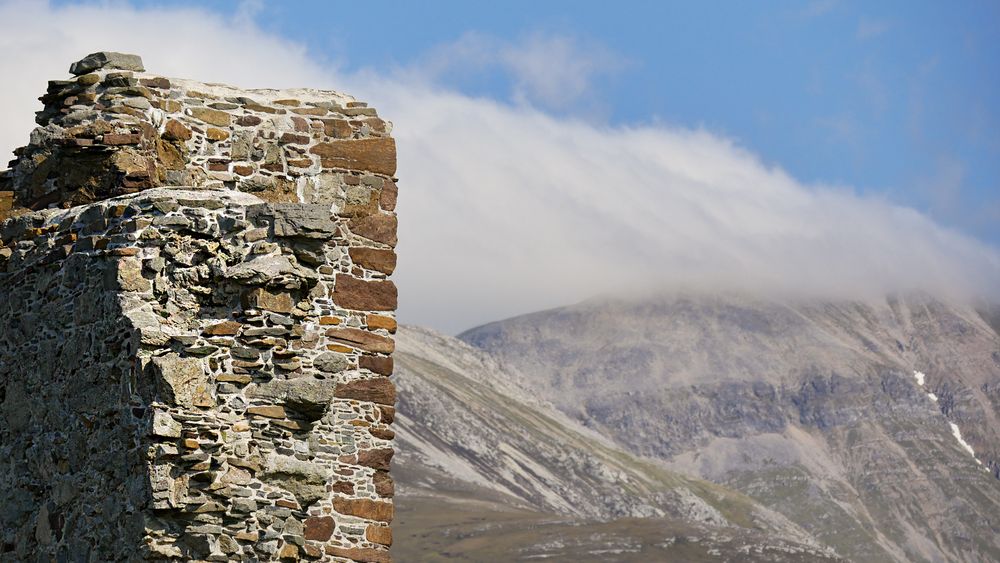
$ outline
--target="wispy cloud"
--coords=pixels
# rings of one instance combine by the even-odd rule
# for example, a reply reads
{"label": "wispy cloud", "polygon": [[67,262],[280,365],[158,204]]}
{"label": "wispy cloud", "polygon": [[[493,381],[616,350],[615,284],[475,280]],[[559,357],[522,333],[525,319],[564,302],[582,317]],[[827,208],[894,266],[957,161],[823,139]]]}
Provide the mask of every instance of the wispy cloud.
{"label": "wispy cloud", "polygon": [[475,32],[467,32],[455,41],[436,48],[410,70],[441,83],[449,83],[449,76],[479,75],[495,71],[503,72],[511,85],[511,97],[513,101],[553,110],[566,110],[593,93],[595,81],[616,73],[630,64],[625,58],[614,53],[602,44],[567,35],[536,33],[525,35],[515,40],[507,40]]}
{"label": "wispy cloud", "polygon": [[798,15],[805,19],[811,19],[823,16],[831,12],[840,4],[840,0],[813,0],[808,2],[803,9],[799,11]]}
{"label": "wispy cloud", "polygon": [[862,40],[872,39],[882,35],[888,31],[891,27],[889,23],[885,21],[876,20],[865,17],[861,17],[858,23],[855,34],[857,39]]}
{"label": "wispy cloud", "polygon": [[[57,8],[23,2],[0,4],[0,74],[10,79],[0,94],[0,150],[7,151],[25,141],[46,79],[63,76],[68,63],[91,51],[110,48],[140,53],[153,71],[244,85],[337,87],[373,102],[396,125],[400,162],[400,262],[398,272],[402,320],[453,330],[521,312],[567,303],[600,292],[624,292],[652,286],[732,289],[832,297],[876,297],[889,290],[916,288],[956,296],[999,293],[1000,258],[994,249],[940,226],[918,212],[879,199],[859,196],[846,187],[805,185],[727,139],[707,131],[660,126],[604,127],[546,113],[533,106],[471,97],[441,86],[415,70],[389,75],[367,72],[348,76],[314,62],[301,46],[252,28],[234,30],[228,21],[200,11],[136,10],[117,3],[86,8]],[[532,96],[546,96],[546,82],[530,86]]]}

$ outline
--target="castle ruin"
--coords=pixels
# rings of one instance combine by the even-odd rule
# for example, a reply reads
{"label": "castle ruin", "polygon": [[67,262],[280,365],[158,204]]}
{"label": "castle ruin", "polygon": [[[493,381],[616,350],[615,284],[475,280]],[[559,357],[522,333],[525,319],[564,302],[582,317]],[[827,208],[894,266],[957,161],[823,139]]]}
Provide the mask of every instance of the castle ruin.
{"label": "castle ruin", "polygon": [[390,125],[364,104],[337,92],[310,90],[245,90],[146,73],[137,55],[95,53],[71,65],[72,79],[50,81],[35,128],[0,182],[0,560],[73,562],[153,560],[390,562],[393,483],[390,477],[395,391],[391,380],[397,290],[389,279],[396,261],[396,158]]}

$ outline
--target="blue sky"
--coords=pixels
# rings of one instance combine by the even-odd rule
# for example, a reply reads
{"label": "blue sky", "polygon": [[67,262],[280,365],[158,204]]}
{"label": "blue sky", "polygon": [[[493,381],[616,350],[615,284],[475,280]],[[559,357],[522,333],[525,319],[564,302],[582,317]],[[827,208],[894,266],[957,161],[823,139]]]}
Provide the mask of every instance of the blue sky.
{"label": "blue sky", "polygon": [[964,2],[959,7],[902,3],[800,2],[657,3],[519,2],[284,2],[255,0],[204,2],[0,0],[0,76],[17,76],[0,93],[0,153],[7,153],[27,140],[46,80],[64,76],[69,63],[99,49],[138,53],[152,73],[253,87],[335,88],[370,102],[393,124],[399,150],[399,265],[394,277],[400,292],[399,320],[453,332],[505,317],[576,302],[599,294],[632,295],[639,291],[739,291],[786,297],[880,300],[889,292],[922,290],[944,298],[1000,300],[1000,92],[999,11],[993,4]]}
{"label": "blue sky", "polygon": [[919,209],[939,222],[1000,246],[1000,8],[997,2],[853,2],[830,0],[807,2],[632,2],[540,1],[470,2],[429,0],[420,2],[367,2],[363,4],[329,1],[281,2],[132,2],[136,6],[189,5],[226,14],[246,13],[264,30],[305,44],[314,58],[334,63],[346,72],[366,68],[384,73],[426,64],[474,38],[482,51],[556,39],[570,49],[554,60],[583,59],[586,89],[564,96],[520,95],[511,69],[479,56],[447,63],[436,79],[467,94],[535,105],[551,113],[616,125],[655,123],[704,129],[730,138],[804,182],[843,185]]}

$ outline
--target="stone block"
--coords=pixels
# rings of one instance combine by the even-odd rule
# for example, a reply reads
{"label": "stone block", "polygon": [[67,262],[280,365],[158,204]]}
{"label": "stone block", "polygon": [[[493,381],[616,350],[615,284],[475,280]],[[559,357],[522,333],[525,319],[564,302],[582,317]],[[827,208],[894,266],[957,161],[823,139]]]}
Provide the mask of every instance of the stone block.
{"label": "stone block", "polygon": [[171,353],[166,355],[153,358],[151,363],[157,384],[157,388],[164,400],[170,404],[185,407],[212,407],[216,404],[212,394],[212,389],[200,359],[194,358],[184,358],[175,353]]}
{"label": "stone block", "polygon": [[337,497],[333,499],[333,507],[335,511],[341,514],[382,522],[391,522],[394,514],[393,506],[390,502],[378,501],[367,499],[352,499]]}
{"label": "stone block", "polygon": [[326,336],[338,342],[369,352],[389,354],[395,349],[394,341],[390,338],[359,329],[344,327],[335,327],[327,330]]}
{"label": "stone block", "polygon": [[347,275],[341,274],[336,276],[336,280],[331,297],[338,306],[348,309],[372,311],[391,311],[396,309],[398,297],[397,290],[393,282],[386,280],[366,280]]}
{"label": "stone block", "polygon": [[391,176],[395,174],[396,168],[396,148],[394,138],[372,138],[371,139],[337,140],[316,144],[309,150],[313,154],[319,155],[323,168],[331,168],[372,172]]}
{"label": "stone block", "polygon": [[393,273],[396,266],[397,257],[395,252],[389,249],[385,249],[362,247],[350,247],[349,254],[354,263],[364,268],[374,270],[388,275]]}
{"label": "stone block", "polygon": [[307,518],[304,522],[304,538],[307,540],[324,542],[330,539],[336,526],[335,520],[332,517],[326,516]]}
{"label": "stone block", "polygon": [[337,384],[335,391],[336,397],[341,398],[372,402],[385,405],[394,405],[396,400],[396,393],[394,384],[386,378],[378,377],[377,378],[358,380]]}
{"label": "stone block", "polygon": [[105,51],[90,54],[82,59],[71,64],[69,72],[74,75],[83,75],[99,69],[117,69],[140,72],[145,71],[141,58],[136,55]]}
{"label": "stone block", "polygon": [[355,234],[373,241],[385,244],[392,247],[396,246],[397,240],[397,219],[394,215],[382,214],[377,214],[351,219],[348,223],[349,229]]}

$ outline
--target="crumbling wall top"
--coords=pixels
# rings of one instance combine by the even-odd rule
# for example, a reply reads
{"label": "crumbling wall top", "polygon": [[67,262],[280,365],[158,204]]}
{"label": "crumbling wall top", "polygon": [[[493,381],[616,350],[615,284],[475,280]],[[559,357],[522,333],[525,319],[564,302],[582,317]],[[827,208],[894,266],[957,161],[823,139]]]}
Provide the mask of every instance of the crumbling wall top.
{"label": "crumbling wall top", "polygon": [[241,89],[226,85],[165,77],[147,72],[139,56],[99,51],[71,64],[72,79],[50,81],[28,145],[17,150],[8,170],[0,173],[0,220],[29,210],[80,205],[157,186],[187,186],[204,189],[233,189],[253,193],[268,201],[299,202],[314,201],[344,185],[357,185],[368,175],[392,182],[395,171],[395,145],[390,135],[391,124],[379,118],[375,110],[350,96],[332,91],[309,89]]}

